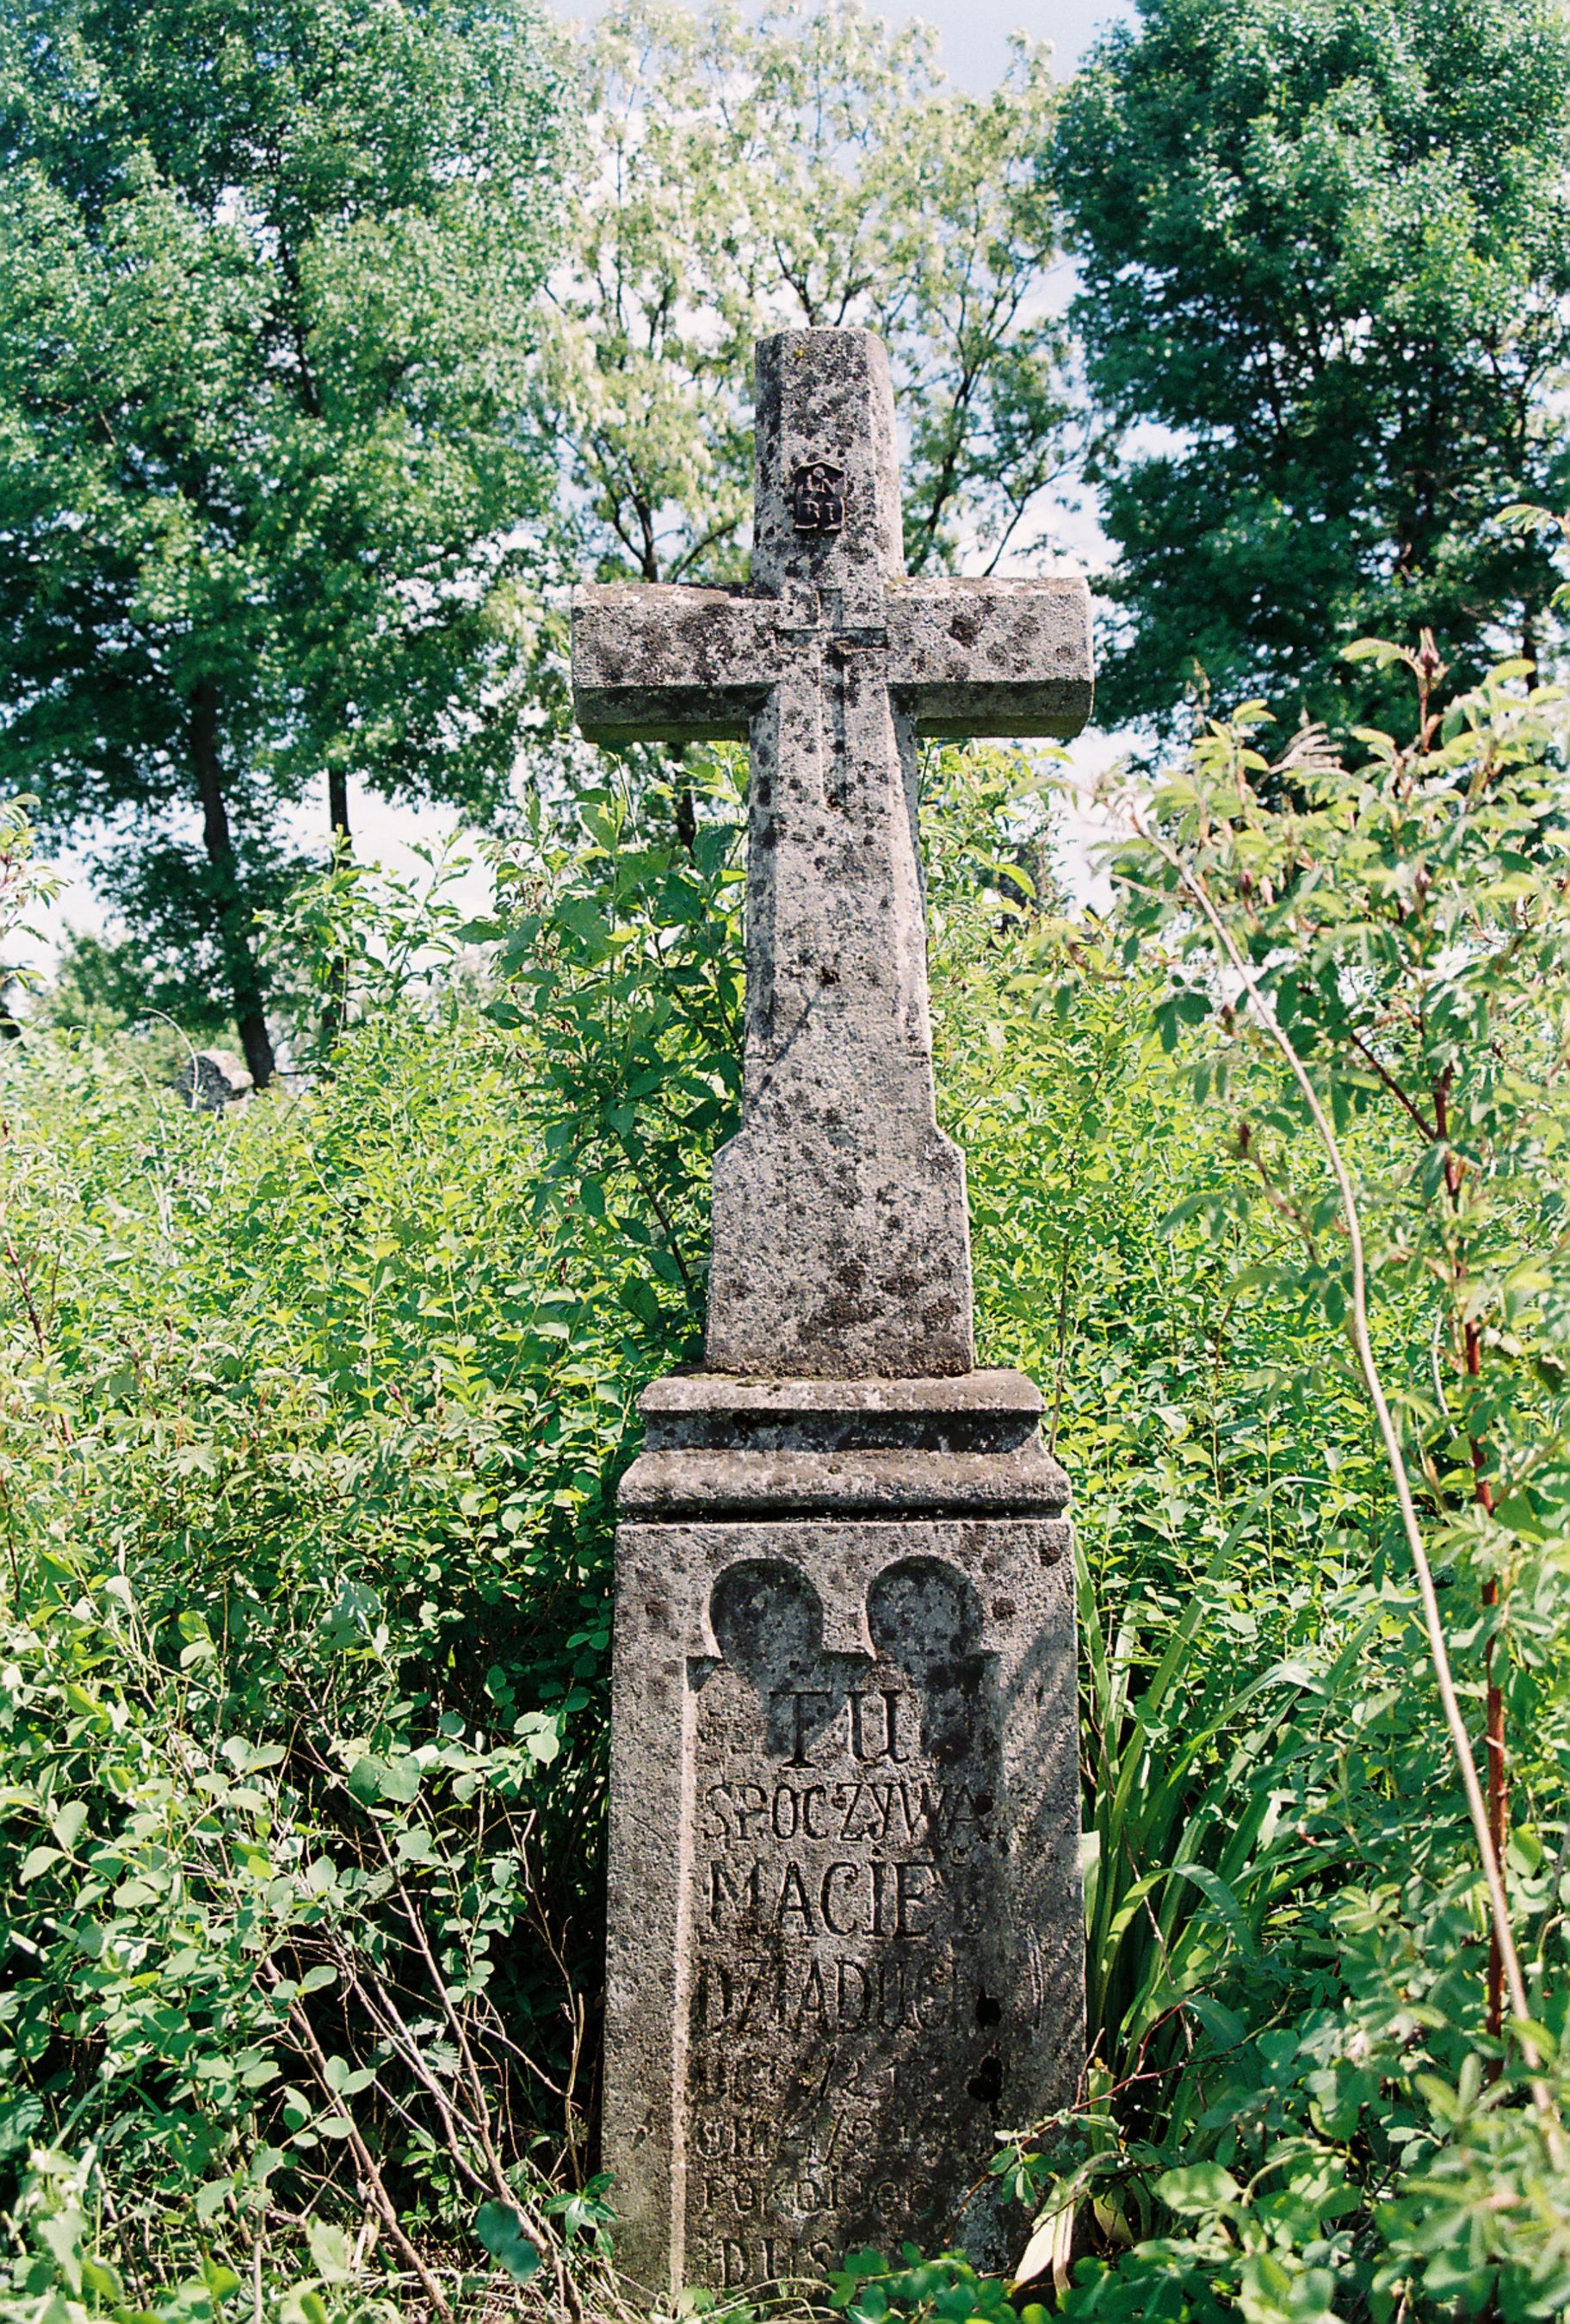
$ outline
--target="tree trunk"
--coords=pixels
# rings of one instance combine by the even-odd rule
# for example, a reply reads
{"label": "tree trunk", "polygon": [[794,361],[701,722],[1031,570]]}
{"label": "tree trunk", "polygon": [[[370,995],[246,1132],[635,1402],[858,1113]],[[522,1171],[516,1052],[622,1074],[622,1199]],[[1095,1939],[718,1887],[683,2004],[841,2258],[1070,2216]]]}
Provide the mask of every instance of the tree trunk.
{"label": "tree trunk", "polygon": [[[347,773],[342,768],[329,768],[328,779],[332,868],[351,861],[353,853]],[[349,999],[349,958],[346,952],[334,958],[330,969],[328,999],[322,1019],[322,1038],[329,1050],[342,1039],[347,1030]]]}
{"label": "tree trunk", "polygon": [[679,743],[670,745],[668,752],[676,838],[689,855],[694,853],[697,828],[697,807],[687,747]]}
{"label": "tree trunk", "polygon": [[189,699],[190,752],[203,821],[203,842],[213,873],[221,945],[238,1032],[254,1084],[259,1091],[274,1077],[275,1059],[263,1007],[261,982],[247,926],[247,914],[239,882],[225,797],[217,732],[218,698],[216,686],[204,679],[193,688]]}
{"label": "tree trunk", "polygon": [[329,823],[335,855],[350,853],[352,846],[348,804],[348,779],[346,771],[341,769],[328,769]]}

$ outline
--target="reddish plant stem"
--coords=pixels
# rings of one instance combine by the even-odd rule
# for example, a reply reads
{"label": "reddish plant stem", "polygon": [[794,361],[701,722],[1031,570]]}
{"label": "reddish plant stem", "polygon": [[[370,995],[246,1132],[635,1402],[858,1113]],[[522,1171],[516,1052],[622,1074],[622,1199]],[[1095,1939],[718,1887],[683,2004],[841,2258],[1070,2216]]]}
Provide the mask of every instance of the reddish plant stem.
{"label": "reddish plant stem", "polygon": [[[1509,1796],[1503,1690],[1496,1673],[1497,1637],[1491,1633],[1484,1650],[1486,1789],[1489,1830],[1497,1861],[1503,1868],[1509,1824]],[[1502,2034],[1505,2013],[1505,1971],[1498,1929],[1492,1925],[1487,1987],[1486,2023],[1489,2034],[1497,2040]],[[1469,1431],[1468,1441],[1474,1481],[1474,1503],[1492,1516],[1495,1502],[1492,1487],[1484,1473],[1485,1448]],[[1465,1366],[1469,1379],[1477,1380],[1482,1373],[1482,1333],[1477,1320],[1467,1318],[1462,1325]],[[1435,1123],[1439,1138],[1447,1140],[1451,1073],[1447,1067],[1435,1089]],[[1446,1145],[1443,1177],[1454,1209],[1457,1207],[1464,1172],[1459,1157]],[[1496,1576],[1482,1584],[1481,1598],[1485,1613],[1492,1614],[1499,1607],[1501,1591]],[[1457,1286],[1464,1272],[1459,1250],[1453,1264]],[[1491,2079],[1500,2071],[1501,2060],[1491,2066]]]}
{"label": "reddish plant stem", "polygon": [[[1498,1859],[1503,1867],[1509,1822],[1509,1788],[1506,1759],[1503,1689],[1496,1674],[1496,1637],[1490,1635],[1484,1651],[1487,1804],[1490,1831]],[[1504,1967],[1496,1930],[1491,1932],[1486,2025],[1492,2036],[1501,2035],[1504,2018]],[[1495,1506],[1492,1486],[1482,1473],[1483,1448],[1477,1439],[1469,1438],[1474,1477],[1474,1496],[1477,1505],[1491,1516]],[[1476,1323],[1469,1322],[1464,1328],[1468,1375],[1476,1379],[1481,1374],[1481,1333]],[[1482,1603],[1490,1613],[1499,1607],[1501,1593],[1497,1577],[1491,1577],[1482,1584]],[[1496,2075],[1499,2067],[1497,2060],[1490,2072]]]}
{"label": "reddish plant stem", "polygon": [[1414,1571],[1441,1707],[1464,1793],[1514,2015],[1522,2023],[1518,2040],[1529,2074],[1532,2102],[1545,2130],[1550,2158],[1563,2177],[1570,2169],[1558,2108],[1543,2074],[1540,2052],[1529,2027],[1530,2004],[1511,1927],[1501,1859],[1492,1841],[1485,1798],[1455,1686],[1434,1575],[1418,1521],[1401,1443],[1372,1346],[1367,1296],[1367,1270],[1359,1205],[1340,1142],[1302,1059],[1257,983],[1257,973],[1244,958],[1203,880],[1167,840],[1134,816],[1131,819],[1136,835],[1157,850],[1203,916],[1233,973],[1260,1029],[1279,1052],[1316,1128],[1341,1199],[1352,1271],[1351,1323],[1353,1344],[1380,1434]]}

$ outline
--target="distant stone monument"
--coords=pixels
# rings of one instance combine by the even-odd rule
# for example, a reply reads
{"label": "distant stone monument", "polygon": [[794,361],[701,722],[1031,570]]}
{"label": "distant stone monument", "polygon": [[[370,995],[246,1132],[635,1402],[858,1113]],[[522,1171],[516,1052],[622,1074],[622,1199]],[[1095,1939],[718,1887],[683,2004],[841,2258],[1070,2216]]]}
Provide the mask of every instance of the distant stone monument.
{"label": "distant stone monument", "polygon": [[174,1085],[189,1110],[222,1112],[245,1101],[253,1094],[254,1084],[242,1060],[233,1052],[220,1047],[189,1052],[177,1075]]}
{"label": "distant stone monument", "polygon": [[1075,734],[1092,704],[1088,591],[1080,577],[976,582],[904,576],[891,388],[882,343],[857,330],[785,332],[758,345],[755,534],[750,592],[620,585],[577,593],[573,647],[577,717],[596,741],[746,737],[752,745],[743,1126],[716,1162],[706,1370],[662,1380],[645,1394],[646,1447],[623,1480],[616,1578],[605,2133],[624,2271],[651,2292],[817,2277],[849,2248],[961,2246],[993,2264],[1011,2256],[985,2175],[995,2137],[1073,2096],[1084,2044],[1074,1609],[1065,1476],[1039,1442],[1039,1392],[1020,1374],[974,1370],[964,1159],[936,1126],[914,772],[918,736]]}

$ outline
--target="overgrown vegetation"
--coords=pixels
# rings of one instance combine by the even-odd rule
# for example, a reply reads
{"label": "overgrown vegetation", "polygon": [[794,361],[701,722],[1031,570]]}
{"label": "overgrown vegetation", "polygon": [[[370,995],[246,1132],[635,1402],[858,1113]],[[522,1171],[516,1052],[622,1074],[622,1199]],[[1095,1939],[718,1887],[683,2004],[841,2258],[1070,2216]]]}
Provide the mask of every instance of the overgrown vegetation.
{"label": "overgrown vegetation", "polygon": [[[1076,1494],[1090,2053],[1077,2102],[989,2158],[1018,2202],[1018,2277],[984,2281],[952,2254],[849,2253],[818,2302],[854,2319],[1408,2324],[1570,2315],[1566,1928],[1570,1926],[1569,708],[1532,667],[1557,637],[1554,518],[1564,479],[1565,28],[1544,0],[1146,0],[1065,98],[1028,46],[990,99],[948,89],[919,31],[891,34],[845,1],[740,19],[627,0],[565,47],[522,1],[17,0],[0,25],[0,2214],[10,2246],[0,2324],[322,2324],[615,2310],[615,2200],[596,2150],[611,1533],[643,1385],[701,1349],[709,1159],[738,1118],[743,753],[595,757],[567,739],[553,574],[737,580],[745,560],[748,341],[779,323],[867,321],[889,338],[909,443],[906,540],[912,570],[1030,545],[1076,441],[1121,552],[1108,699],[1167,755],[1128,800],[1110,911],[1072,909],[1055,877],[1052,761],[934,750],[922,770],[941,1108],[969,1157],[981,1358],[1032,1373]],[[487,825],[495,906],[466,918],[452,854],[396,880],[352,857],[350,786],[463,804]],[[90,834],[131,927],[78,945],[51,991],[29,992],[18,930],[41,887],[34,827]],[[171,1086],[190,1037],[233,1027],[263,1094],[222,1116],[187,1112]],[[310,866],[280,814],[325,777],[331,844]],[[1064,204],[1086,290],[1071,319],[1045,297]]]}
{"label": "overgrown vegetation", "polygon": [[[379,945],[372,882],[314,907],[335,961],[359,914],[362,1013],[312,1088],[217,1120],[182,1113],[130,1036],[38,1035],[6,1056],[5,1491],[6,1598],[5,2139],[23,2314],[47,2301],[180,2310],[392,2297],[456,2310],[494,2266],[568,2299],[614,2212],[592,2148],[610,1504],[642,1382],[693,1348],[701,1314],[706,1157],[734,1116],[739,1010],[737,766],[725,753],[697,769],[697,837],[679,837],[672,796],[604,789],[503,863],[496,923],[457,932],[436,885],[420,933],[405,896]],[[1520,2033],[1490,2015],[1488,1918],[1390,1487],[1345,1335],[1343,1222],[1289,1087],[1244,1038],[1235,984],[1141,937],[1139,914],[1175,910],[1166,857],[1131,857],[1135,899],[1113,925],[1070,920],[1032,892],[1044,806],[1027,768],[997,753],[944,752],[929,770],[934,976],[947,1118],[970,1152],[984,1352],[1040,1377],[1079,1505],[1094,2054],[1081,2106],[997,2165],[1013,2180],[1048,2297],[1074,2312],[1277,2317],[1557,2313],[1570,2291],[1562,2168],[1528,2098]],[[1209,882],[1335,1102],[1372,1249],[1377,1317],[1474,1729],[1492,1675],[1509,1768],[1510,1896],[1548,2083],[1564,2017],[1565,1701],[1557,1164],[1564,925],[1555,805],[1558,705],[1503,678],[1411,757],[1294,755],[1297,808],[1260,807],[1245,741],[1222,729],[1159,804],[1166,845]],[[963,2269],[891,2277],[867,2254],[842,2279],[842,2305],[988,2312]],[[1451,1066],[1443,1130],[1403,1103]]]}

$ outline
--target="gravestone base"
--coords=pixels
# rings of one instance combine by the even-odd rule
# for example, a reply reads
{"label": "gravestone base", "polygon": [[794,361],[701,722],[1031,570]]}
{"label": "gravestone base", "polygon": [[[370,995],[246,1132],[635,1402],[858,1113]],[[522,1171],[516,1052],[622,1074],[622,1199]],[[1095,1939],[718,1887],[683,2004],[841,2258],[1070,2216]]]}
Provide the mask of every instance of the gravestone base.
{"label": "gravestone base", "polygon": [[768,1381],[694,1374],[660,1382],[644,1398],[648,1447],[624,1480],[617,1557],[605,2136],[623,2272],[650,2293],[819,2278],[850,2248],[961,2247],[985,2266],[1008,2265],[1026,2223],[1002,2216],[986,2173],[999,2132],[1022,2128],[1074,2095],[1084,2043],[1074,1603],[1065,1478],[1038,1443],[1039,1394],[1018,1374],[990,1372],[919,1381]]}

